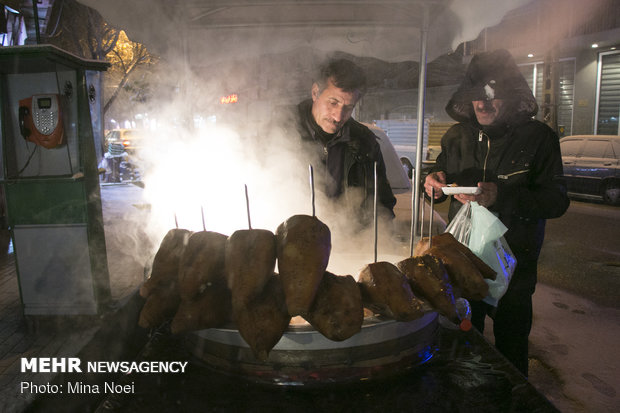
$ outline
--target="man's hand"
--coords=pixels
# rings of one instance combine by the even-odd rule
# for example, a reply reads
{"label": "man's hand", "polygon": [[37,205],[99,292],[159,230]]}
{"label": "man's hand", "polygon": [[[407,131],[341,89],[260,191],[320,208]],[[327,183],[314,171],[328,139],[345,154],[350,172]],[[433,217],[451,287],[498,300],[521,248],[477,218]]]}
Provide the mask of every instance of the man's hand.
{"label": "man's hand", "polygon": [[430,198],[432,195],[432,190],[434,187],[434,198],[437,199],[443,196],[443,192],[441,188],[446,186],[446,174],[442,170],[438,172],[434,172],[426,176],[424,185],[425,191]]}
{"label": "man's hand", "polygon": [[468,202],[475,201],[481,206],[488,207],[492,205],[496,202],[497,198],[497,184],[490,182],[479,182],[477,186],[481,189],[481,193],[476,195],[460,194],[455,194],[454,198],[464,204]]}

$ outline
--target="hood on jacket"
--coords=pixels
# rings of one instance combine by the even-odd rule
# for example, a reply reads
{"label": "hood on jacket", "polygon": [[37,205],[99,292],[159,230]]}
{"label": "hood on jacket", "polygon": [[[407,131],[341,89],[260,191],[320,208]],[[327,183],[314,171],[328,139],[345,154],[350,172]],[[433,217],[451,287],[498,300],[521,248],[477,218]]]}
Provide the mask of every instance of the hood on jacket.
{"label": "hood on jacket", "polygon": [[484,100],[500,99],[504,100],[504,107],[500,121],[507,123],[512,123],[516,120],[533,117],[538,112],[538,106],[530,88],[510,53],[503,48],[495,51],[478,54],[473,57],[466,71],[465,78],[446,106],[445,110],[452,118],[460,122],[476,120],[471,101]]}

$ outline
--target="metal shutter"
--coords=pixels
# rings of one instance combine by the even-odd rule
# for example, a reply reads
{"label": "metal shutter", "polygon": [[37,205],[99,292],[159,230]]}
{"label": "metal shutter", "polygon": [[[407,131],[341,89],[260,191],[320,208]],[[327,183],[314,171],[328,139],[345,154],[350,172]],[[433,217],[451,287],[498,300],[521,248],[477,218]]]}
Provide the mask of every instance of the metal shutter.
{"label": "metal shutter", "polygon": [[[376,120],[376,125],[385,131],[393,145],[399,157],[407,157],[412,163],[416,160],[417,140],[417,119],[407,120],[396,120],[390,119],[388,120]],[[429,120],[425,118],[423,136],[423,160],[427,148],[428,142]]]}
{"label": "metal shutter", "polygon": [[[564,128],[564,132],[561,136],[572,135],[572,123],[574,104],[574,88],[575,66],[575,59],[561,59],[558,64],[559,78],[558,111],[557,115],[558,121],[558,126]],[[544,63],[536,63],[520,66],[520,70],[528,84],[533,91],[540,109],[542,107],[543,83],[543,73]],[[542,110],[539,109],[535,119],[542,121]],[[535,88],[533,80],[536,76]]]}
{"label": "metal shutter", "polygon": [[596,134],[616,135],[620,134],[618,119],[620,115],[620,52],[609,52],[599,54],[599,70],[596,125]]}
{"label": "metal shutter", "polygon": [[558,118],[558,127],[564,127],[563,136],[567,136],[572,134],[573,115],[574,103],[574,89],[575,67],[575,59],[568,59],[566,60],[561,60],[559,66],[560,77],[559,82],[559,95]]}

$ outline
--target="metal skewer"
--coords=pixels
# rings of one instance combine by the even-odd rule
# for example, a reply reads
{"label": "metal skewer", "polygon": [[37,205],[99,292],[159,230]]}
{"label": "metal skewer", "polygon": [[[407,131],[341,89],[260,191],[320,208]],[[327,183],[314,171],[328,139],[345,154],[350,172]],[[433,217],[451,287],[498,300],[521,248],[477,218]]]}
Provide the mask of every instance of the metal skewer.
{"label": "metal skewer", "polygon": [[310,183],[311,197],[312,215],[314,218],[315,214],[315,198],[314,181],[313,166],[309,164],[309,175]]}
{"label": "metal skewer", "polygon": [[249,200],[247,184],[245,184],[245,191],[246,203],[247,215],[248,223],[248,227],[251,231],[252,227],[251,224],[250,211]]}
{"label": "metal skewer", "polygon": [[377,166],[376,160],[374,163],[374,262],[377,263],[378,228],[377,206],[378,190]]}
{"label": "metal skewer", "polygon": [[411,218],[410,241],[410,254],[411,258],[413,256],[414,242],[415,227],[414,212],[415,208],[414,207],[416,201],[415,194],[415,174],[412,175],[411,184],[412,191],[411,206]]}
{"label": "metal skewer", "polygon": [[429,238],[429,250],[432,246],[432,230],[434,214],[434,192],[435,192],[434,188],[431,188],[430,206],[429,227],[428,234]]}
{"label": "metal skewer", "polygon": [[421,210],[420,215],[421,215],[420,222],[420,238],[424,238],[424,226],[425,206],[425,201],[424,192],[421,192],[421,196],[419,201],[420,203]]}
{"label": "metal skewer", "polygon": [[201,208],[201,214],[202,220],[203,230],[206,231],[206,228],[205,219],[203,206],[201,204],[200,210]]}

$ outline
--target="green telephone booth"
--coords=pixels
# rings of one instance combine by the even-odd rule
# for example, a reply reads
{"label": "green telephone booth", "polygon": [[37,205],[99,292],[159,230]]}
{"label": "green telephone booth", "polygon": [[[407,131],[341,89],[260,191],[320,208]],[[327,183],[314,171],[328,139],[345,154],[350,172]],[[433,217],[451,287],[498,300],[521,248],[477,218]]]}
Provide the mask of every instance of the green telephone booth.
{"label": "green telephone booth", "polygon": [[110,288],[97,163],[98,156],[93,131],[93,122],[100,122],[98,111],[91,109],[96,105],[99,86],[96,80],[108,66],[107,62],[85,60],[50,45],[0,47],[0,110],[1,156],[0,181],[4,191],[8,224],[13,243],[20,294],[25,315],[77,315],[100,314],[110,301]]}

